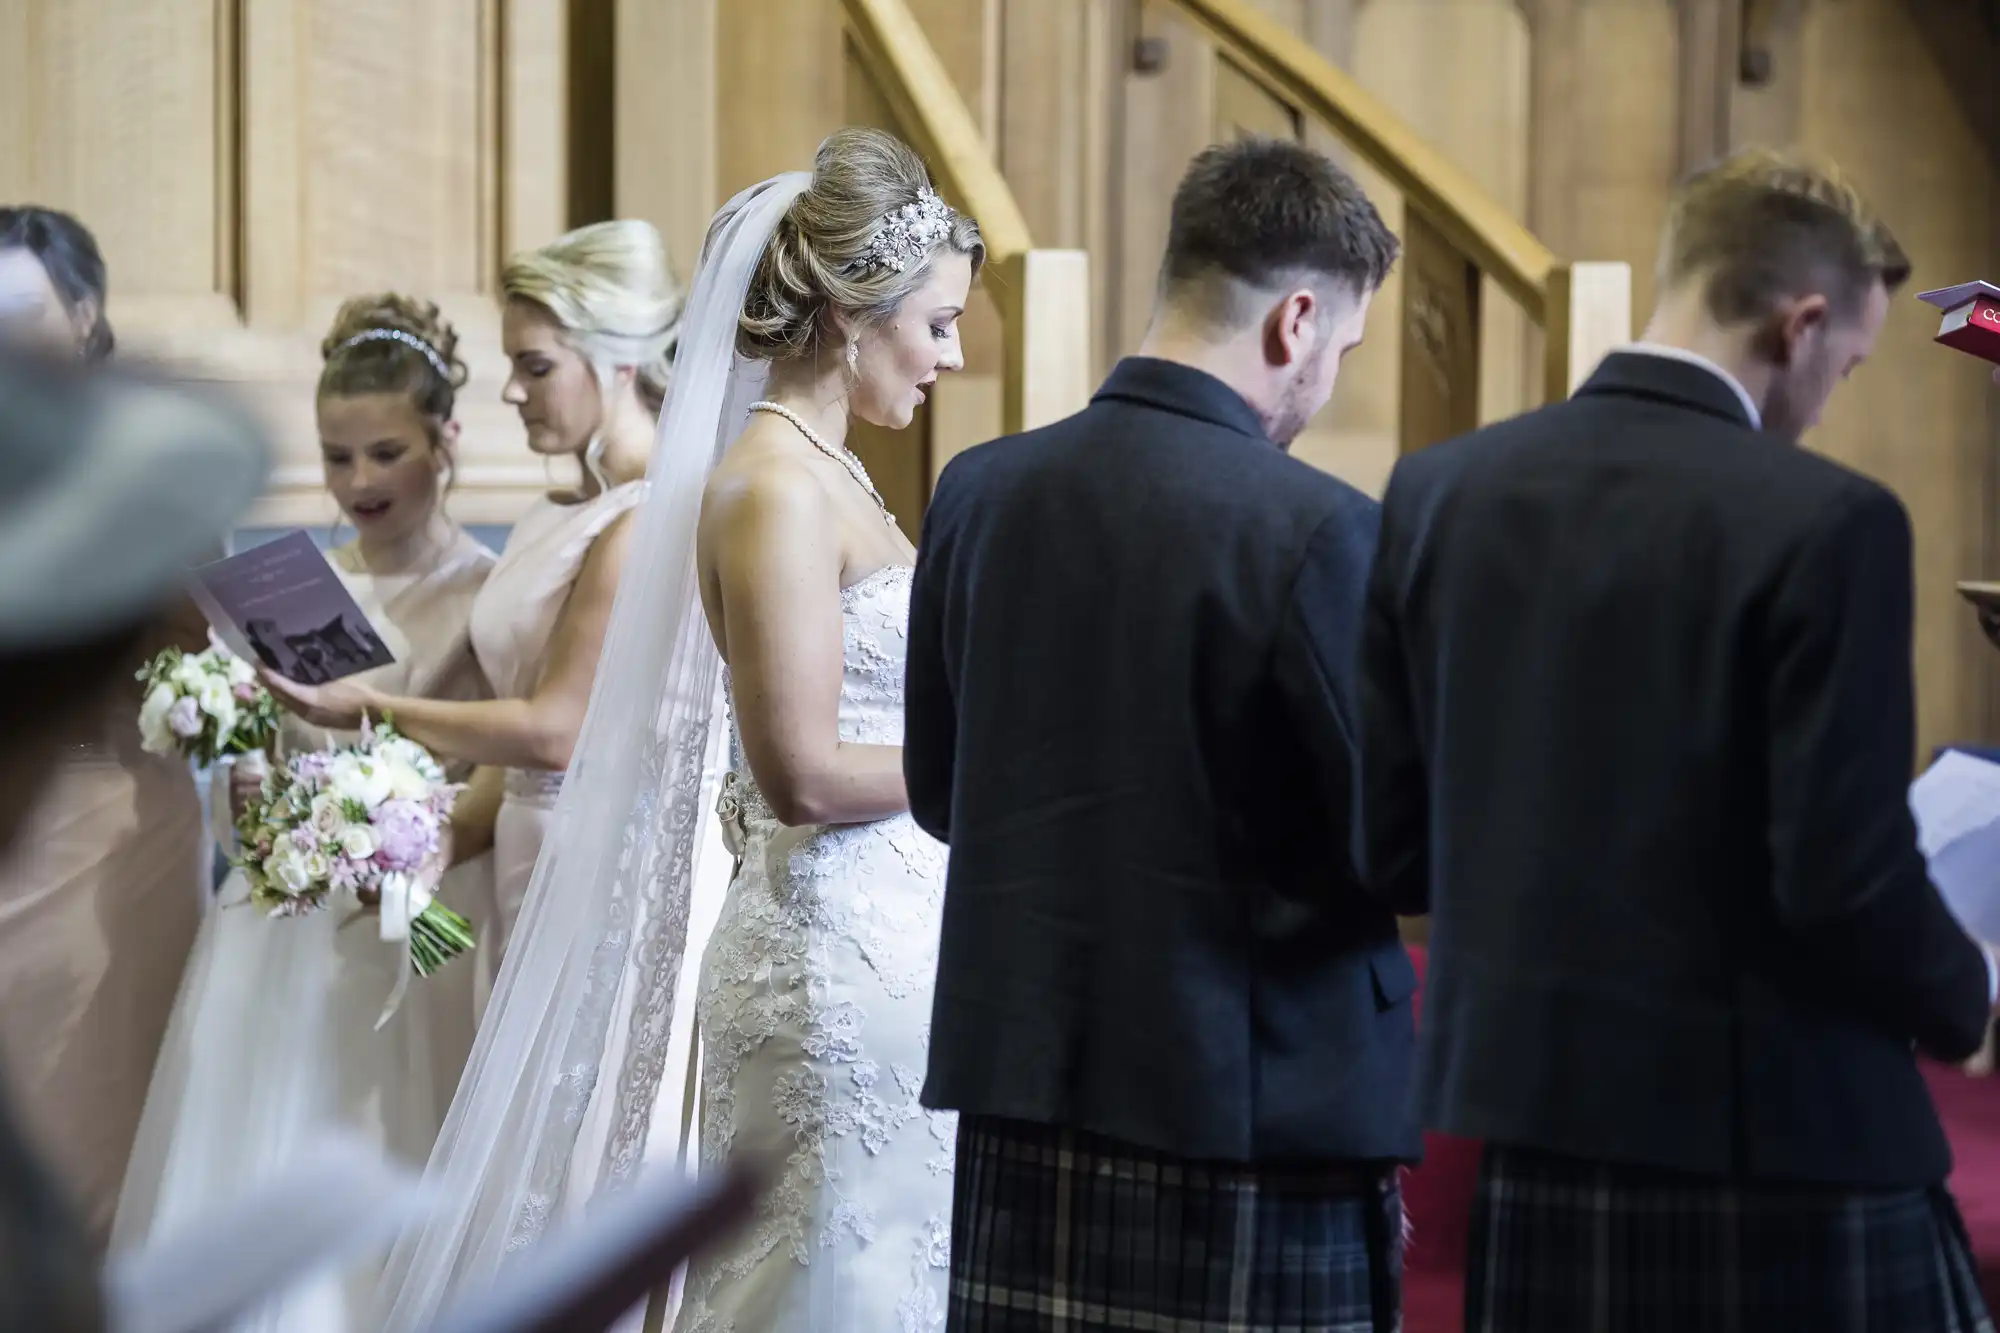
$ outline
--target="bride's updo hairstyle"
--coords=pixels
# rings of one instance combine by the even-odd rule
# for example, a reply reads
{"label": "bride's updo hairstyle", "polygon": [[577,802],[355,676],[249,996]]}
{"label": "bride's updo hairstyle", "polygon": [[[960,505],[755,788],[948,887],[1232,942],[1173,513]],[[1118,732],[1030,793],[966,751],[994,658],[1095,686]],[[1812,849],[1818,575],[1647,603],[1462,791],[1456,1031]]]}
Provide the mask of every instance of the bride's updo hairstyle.
{"label": "bride's updo hairstyle", "polygon": [[611,220],[578,228],[543,246],[513,255],[502,270],[501,285],[505,299],[527,301],[545,309],[562,331],[562,340],[589,363],[601,387],[608,387],[615,367],[632,366],[641,398],[656,415],[663,404],[679,329],[683,297],[669,266],[666,247],[655,227],[639,220]]}
{"label": "bride's updo hairstyle", "polygon": [[[842,314],[865,325],[885,323],[928,276],[932,259],[943,249],[969,256],[975,277],[984,262],[985,248],[977,222],[943,204],[933,192],[929,175],[919,155],[891,135],[873,129],[844,129],[825,139],[816,153],[811,183],[781,218],[752,278],[739,323],[737,350],[748,358],[779,362],[814,357],[841,338],[831,316]],[[898,218],[912,225],[890,226]]]}
{"label": "bride's updo hairstyle", "polygon": [[317,387],[319,396],[347,397],[369,394],[405,394],[424,420],[433,448],[440,443],[443,426],[453,418],[456,392],[467,382],[468,369],[457,353],[458,335],[434,303],[391,292],[352,298],[342,304],[321,347],[324,363]]}

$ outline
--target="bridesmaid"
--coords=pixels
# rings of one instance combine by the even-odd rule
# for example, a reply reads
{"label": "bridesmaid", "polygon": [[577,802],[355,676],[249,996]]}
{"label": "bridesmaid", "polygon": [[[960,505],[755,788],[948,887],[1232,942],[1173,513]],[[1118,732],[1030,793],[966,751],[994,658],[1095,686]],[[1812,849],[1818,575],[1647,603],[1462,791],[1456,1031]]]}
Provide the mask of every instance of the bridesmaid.
{"label": "bridesmaid", "polygon": [[[203,927],[154,1077],[117,1217],[115,1247],[122,1250],[223,1204],[292,1158],[324,1124],[338,1124],[381,1145],[388,1156],[413,1164],[428,1156],[472,1047],[475,967],[469,958],[408,986],[392,1018],[378,1030],[377,1021],[400,978],[400,954],[366,918],[347,926],[341,910],[295,919],[268,919],[249,906],[242,876],[231,875]],[[324,342],[316,411],[326,485],[356,536],[327,555],[396,660],[356,678],[372,689],[422,698],[473,699],[487,692],[469,643],[471,609],[496,557],[448,519],[442,507],[458,433],[453,400],[465,377],[453,330],[431,303],[385,293],[345,302]],[[236,1328],[236,1333],[361,1333],[377,1273],[368,1269],[307,1284]],[[484,859],[447,874],[439,898],[476,920],[490,915]],[[280,748],[292,754],[350,739],[287,717]],[[232,782],[217,798],[240,807],[247,782]]]}
{"label": "bridesmaid", "polygon": [[518,521],[472,615],[473,647],[496,697],[489,702],[461,703],[396,697],[353,681],[314,687],[271,681],[281,700],[313,722],[354,727],[363,714],[393,713],[399,729],[439,754],[482,765],[454,818],[454,853],[461,856],[492,846],[498,919],[487,965],[495,966],[523,902],[586,709],[629,537],[629,514],[645,495],[644,479],[676,334],[681,304],[658,232],[642,221],[611,221],[578,229],[541,248],[514,255],[503,270],[502,338],[513,368],[502,395],[520,414],[530,450],[547,458],[574,457],[582,467],[581,485],[540,498]]}
{"label": "bridesmaid", "polygon": [[[106,1243],[149,1079],[210,885],[210,852],[197,791],[187,763],[142,752],[137,727],[138,687],[131,680],[108,700],[91,728],[95,738],[72,747],[16,847],[0,867],[0,1060],[13,1074],[27,1128],[71,1190],[96,1247]],[[92,361],[110,356],[114,339],[106,314],[106,269],[92,234],[74,218],[53,209],[0,207],[0,315],[10,327]],[[147,636],[126,674],[170,642],[195,651],[206,646],[206,626],[192,604],[183,604]]]}

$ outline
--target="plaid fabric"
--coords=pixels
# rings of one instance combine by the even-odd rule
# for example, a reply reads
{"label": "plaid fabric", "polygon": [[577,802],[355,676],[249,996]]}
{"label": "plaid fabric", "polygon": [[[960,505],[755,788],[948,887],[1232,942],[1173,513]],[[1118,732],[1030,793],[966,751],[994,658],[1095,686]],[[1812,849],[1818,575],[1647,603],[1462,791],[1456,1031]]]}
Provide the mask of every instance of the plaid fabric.
{"label": "plaid fabric", "polygon": [[1103,1329],[1214,1333],[1394,1333],[1401,1262],[1400,1201],[1390,1174],[1366,1199],[1336,1188],[1331,1172],[1189,1161],[1073,1131],[988,1118],[962,1117],[958,1137],[948,1319],[949,1333],[1075,1333]]}
{"label": "plaid fabric", "polygon": [[1571,1161],[1516,1149],[1488,1147],[1472,1211],[1466,1281],[1466,1333],[1823,1333],[1992,1333],[1959,1214],[1944,1188],[1890,1192],[1847,1192],[1826,1188],[1719,1184],[1634,1169]]}

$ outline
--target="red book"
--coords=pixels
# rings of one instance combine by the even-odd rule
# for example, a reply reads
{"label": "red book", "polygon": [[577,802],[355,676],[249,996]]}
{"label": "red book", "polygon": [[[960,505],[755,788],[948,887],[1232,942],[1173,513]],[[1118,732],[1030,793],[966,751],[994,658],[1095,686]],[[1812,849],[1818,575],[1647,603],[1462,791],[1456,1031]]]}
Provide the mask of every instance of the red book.
{"label": "red book", "polygon": [[1920,293],[1918,298],[1945,310],[1935,341],[1989,362],[2000,365],[2000,287],[1981,281]]}

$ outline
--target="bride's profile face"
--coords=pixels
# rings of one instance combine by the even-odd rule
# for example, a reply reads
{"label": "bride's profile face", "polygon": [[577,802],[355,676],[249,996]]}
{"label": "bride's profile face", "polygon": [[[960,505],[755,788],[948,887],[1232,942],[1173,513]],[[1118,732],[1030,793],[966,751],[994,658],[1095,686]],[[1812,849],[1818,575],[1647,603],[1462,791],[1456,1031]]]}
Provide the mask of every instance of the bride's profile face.
{"label": "bride's profile face", "polygon": [[579,455],[600,426],[603,408],[599,385],[587,360],[563,340],[561,327],[545,308],[531,301],[516,299],[504,303],[501,342],[510,362],[511,371],[502,393],[503,401],[515,407],[526,430],[529,449],[543,455]]}
{"label": "bride's profile face", "polygon": [[857,338],[856,381],[849,398],[851,412],[870,423],[892,429],[906,428],[940,374],[961,369],[964,363],[959,337],[959,320],[965,306],[972,277],[971,257],[948,249],[937,256],[926,279],[901,304],[887,321],[863,329]]}

